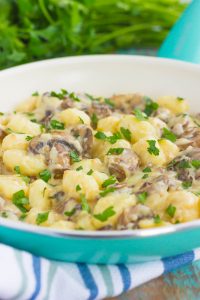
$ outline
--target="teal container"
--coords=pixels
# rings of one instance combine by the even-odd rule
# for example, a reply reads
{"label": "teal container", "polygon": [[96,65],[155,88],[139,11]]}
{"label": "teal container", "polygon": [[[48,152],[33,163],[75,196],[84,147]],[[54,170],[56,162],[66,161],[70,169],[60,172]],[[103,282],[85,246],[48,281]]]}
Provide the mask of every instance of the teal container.
{"label": "teal container", "polygon": [[176,59],[190,62],[195,63],[200,63],[200,0],[194,0],[189,6],[175,25],[172,29],[168,36],[161,47],[158,53],[158,56],[161,57]]}

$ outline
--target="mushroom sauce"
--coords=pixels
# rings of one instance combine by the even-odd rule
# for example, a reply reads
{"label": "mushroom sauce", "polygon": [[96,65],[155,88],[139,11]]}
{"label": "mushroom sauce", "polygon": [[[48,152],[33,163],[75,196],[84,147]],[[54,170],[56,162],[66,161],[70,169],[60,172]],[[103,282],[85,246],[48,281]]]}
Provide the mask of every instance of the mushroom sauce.
{"label": "mushroom sauce", "polygon": [[200,142],[200,115],[189,115],[187,101],[181,97],[165,96],[155,99],[138,94],[115,95],[109,98],[98,97],[87,94],[76,94],[63,89],[59,92],[52,91],[41,95],[35,93],[26,101],[19,105],[13,113],[1,113],[0,120],[1,157],[0,172],[0,216],[6,218],[43,226],[65,230],[73,229],[92,230],[119,230],[157,227],[186,222],[199,218]]}

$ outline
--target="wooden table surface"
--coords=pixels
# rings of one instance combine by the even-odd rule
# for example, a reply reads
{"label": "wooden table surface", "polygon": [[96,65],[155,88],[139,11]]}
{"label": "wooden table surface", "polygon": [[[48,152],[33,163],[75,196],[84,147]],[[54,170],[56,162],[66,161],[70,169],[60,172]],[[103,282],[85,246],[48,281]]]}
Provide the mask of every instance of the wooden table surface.
{"label": "wooden table surface", "polygon": [[200,260],[189,265],[176,270],[158,278],[151,281],[124,294],[120,296],[115,298],[110,298],[106,300],[200,300]]}

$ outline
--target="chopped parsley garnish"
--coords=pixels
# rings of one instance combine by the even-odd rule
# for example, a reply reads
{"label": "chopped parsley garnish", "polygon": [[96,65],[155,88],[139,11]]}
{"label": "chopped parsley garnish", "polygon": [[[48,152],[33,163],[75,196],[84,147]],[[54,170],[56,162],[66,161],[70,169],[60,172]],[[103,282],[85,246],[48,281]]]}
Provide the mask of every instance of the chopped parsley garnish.
{"label": "chopped parsley garnish", "polygon": [[130,130],[123,127],[121,127],[120,130],[125,139],[129,141],[130,143],[131,139],[131,131]]}
{"label": "chopped parsley garnish", "polygon": [[15,166],[14,169],[14,170],[17,174],[21,174],[20,169],[20,167],[19,166]]}
{"label": "chopped parsley garnish", "polygon": [[108,152],[107,151],[107,155],[117,155],[121,154],[124,150],[124,148],[110,148]]}
{"label": "chopped parsley garnish", "polygon": [[111,217],[116,214],[116,213],[113,208],[113,206],[111,206],[109,207],[102,212],[103,213],[98,214],[94,214],[94,218],[98,219],[99,221],[104,222],[106,221]]}
{"label": "chopped parsley garnish", "polygon": [[108,187],[108,188],[100,192],[100,196],[103,197],[107,196],[106,195],[115,191],[115,188],[113,187]]}
{"label": "chopped parsley garnish", "polygon": [[44,170],[39,173],[39,178],[46,182],[47,182],[51,179],[51,175],[52,176],[50,171],[47,169]]}
{"label": "chopped parsley garnish", "polygon": [[95,129],[98,123],[98,118],[96,114],[94,112],[91,117],[91,120],[94,127],[95,125]]}
{"label": "chopped parsley garnish", "polygon": [[39,213],[37,216],[36,220],[36,224],[39,225],[43,223],[48,220],[49,212],[45,212],[43,213]]}
{"label": "chopped parsley garnish", "polygon": [[200,160],[193,160],[192,159],[191,164],[195,169],[199,169],[200,167]]}
{"label": "chopped parsley garnish", "polygon": [[122,139],[122,137],[120,133],[121,132],[117,132],[115,133],[111,136],[108,136],[107,138],[108,142],[112,143],[110,144],[115,144],[117,140]]}
{"label": "chopped parsley garnish", "polygon": [[89,212],[90,212],[90,208],[86,198],[84,194],[81,194],[80,197],[81,202],[82,210]]}
{"label": "chopped parsley garnish", "polygon": [[80,191],[81,189],[80,185],[78,184],[76,187],[76,191]]}
{"label": "chopped parsley garnish", "polygon": [[3,217],[4,218],[8,218],[8,213],[4,211],[1,213],[2,218]]}
{"label": "chopped parsley garnish", "polygon": [[107,138],[107,136],[105,135],[106,134],[100,131],[99,131],[95,134],[95,138],[102,140],[106,140]]}
{"label": "chopped parsley garnish", "polygon": [[142,178],[143,179],[144,179],[148,178],[149,174],[148,175],[147,173],[143,175]]}
{"label": "chopped parsley garnish", "polygon": [[111,107],[114,107],[115,106],[113,102],[108,98],[106,98],[105,97],[104,102]]}
{"label": "chopped parsley garnish", "polygon": [[0,116],[3,116],[5,114],[2,112],[0,112]]}
{"label": "chopped parsley garnish", "polygon": [[22,175],[20,169],[20,167],[19,166],[15,166],[14,169],[15,172],[19,175],[20,175],[20,176],[25,183],[28,184],[30,183],[30,178],[27,176]]}
{"label": "chopped parsley garnish", "polygon": [[54,91],[51,91],[50,95],[53,97],[56,97],[60,99],[61,100],[63,100],[64,99],[67,94],[68,96],[68,92],[64,89],[61,89],[61,91],[62,92],[58,93]]}
{"label": "chopped parsley garnish", "polygon": [[32,93],[32,96],[39,96],[39,95],[38,91],[36,91]]}
{"label": "chopped parsley garnish", "polygon": [[22,213],[20,217],[19,218],[20,221],[24,221],[27,216],[27,213]]}
{"label": "chopped parsley garnish", "polygon": [[134,112],[135,116],[138,120],[143,121],[148,119],[148,116],[138,108],[135,108]]}
{"label": "chopped parsley garnish", "polygon": [[177,97],[178,102],[179,101],[183,101],[185,99],[181,97]]}
{"label": "chopped parsley garnish", "polygon": [[166,128],[163,128],[163,132],[162,137],[163,138],[170,140],[171,142],[175,142],[177,139],[176,135],[172,132]]}
{"label": "chopped parsley garnish", "polygon": [[151,168],[149,167],[147,167],[142,170],[144,173],[148,173],[152,172]]}
{"label": "chopped parsley garnish", "polygon": [[174,216],[176,211],[176,207],[171,204],[167,207],[166,212],[172,219]]}
{"label": "chopped parsley garnish", "polygon": [[149,145],[148,149],[147,147],[148,152],[152,155],[158,156],[160,152],[160,151],[156,146],[156,141],[154,140],[147,140],[147,141]]}
{"label": "chopped parsley garnish", "polygon": [[95,101],[97,101],[101,98],[97,97],[94,97],[93,95],[86,93],[85,94],[90,100]]}
{"label": "chopped parsley garnish", "polygon": [[102,184],[103,189],[104,188],[108,187],[108,186],[113,184],[116,183],[117,179],[116,180],[115,176],[110,176],[109,178],[105,180]]}
{"label": "chopped parsley garnish", "polygon": [[158,103],[155,102],[151,99],[147,97],[146,98],[146,103],[144,111],[147,116],[149,116],[158,109],[159,106]]}
{"label": "chopped parsley garnish", "polygon": [[137,194],[137,198],[139,203],[144,204],[148,195],[148,193],[147,192],[143,192],[139,194]]}
{"label": "chopped parsley garnish", "polygon": [[156,224],[160,224],[161,223],[161,219],[159,215],[156,215],[154,218],[154,223]]}
{"label": "chopped parsley garnish", "polygon": [[26,141],[30,141],[34,138],[32,136],[28,136],[24,139],[26,139]]}
{"label": "chopped parsley garnish", "polygon": [[74,207],[71,211],[66,211],[65,210],[64,215],[70,217],[75,214],[76,210]]}
{"label": "chopped parsley garnish", "polygon": [[192,186],[192,182],[190,181],[184,181],[186,182],[182,182],[182,187],[185,189],[187,189]]}
{"label": "chopped parsley garnish", "polygon": [[23,213],[26,213],[27,212],[27,208],[25,206],[29,204],[29,200],[25,195],[25,194],[24,190],[21,190],[13,194],[12,200],[13,204],[19,208]]}
{"label": "chopped parsley garnish", "polygon": [[75,170],[78,171],[83,170],[83,168],[84,167],[80,166]]}
{"label": "chopped parsley garnish", "polygon": [[75,151],[70,151],[70,153],[69,154],[72,161],[73,162],[79,162],[80,160],[78,153]]}
{"label": "chopped parsley garnish", "polygon": [[52,129],[63,130],[65,129],[65,127],[64,123],[60,122],[59,121],[54,119],[55,120],[51,120],[50,123],[50,125]]}
{"label": "chopped parsley garnish", "polygon": [[179,168],[184,169],[191,168],[190,162],[185,160],[183,160],[179,162],[178,165]]}
{"label": "chopped parsley garnish", "polygon": [[71,92],[69,95],[69,97],[73,100],[77,102],[80,102],[81,101],[80,98],[77,97],[74,92]]}
{"label": "chopped parsley garnish", "polygon": [[90,169],[87,174],[88,175],[92,175],[94,171],[91,169]]}

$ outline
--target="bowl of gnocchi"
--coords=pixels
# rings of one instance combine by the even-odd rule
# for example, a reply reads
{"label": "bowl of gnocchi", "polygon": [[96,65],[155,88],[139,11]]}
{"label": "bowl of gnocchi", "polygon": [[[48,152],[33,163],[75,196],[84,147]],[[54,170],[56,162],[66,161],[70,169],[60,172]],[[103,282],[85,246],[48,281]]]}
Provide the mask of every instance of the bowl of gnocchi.
{"label": "bowl of gnocchi", "polygon": [[178,254],[200,246],[200,112],[199,91],[200,67],[193,64],[158,58],[116,55],[97,55],[55,59],[33,63],[5,70],[0,72],[0,228],[0,242],[49,258],[64,261],[96,263],[121,263],[140,262]]}

